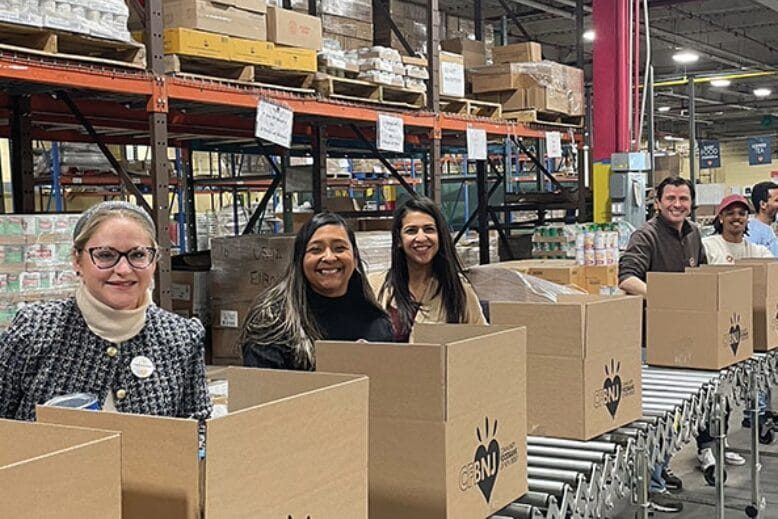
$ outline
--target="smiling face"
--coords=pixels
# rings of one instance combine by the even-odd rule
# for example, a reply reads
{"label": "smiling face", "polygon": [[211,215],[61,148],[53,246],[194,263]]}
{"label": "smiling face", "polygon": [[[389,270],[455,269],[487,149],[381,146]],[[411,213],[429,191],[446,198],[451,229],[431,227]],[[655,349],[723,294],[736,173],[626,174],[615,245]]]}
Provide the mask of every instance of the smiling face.
{"label": "smiling face", "polygon": [[745,231],[748,219],[748,208],[740,204],[733,204],[722,211],[719,218],[722,224],[723,234],[729,237],[736,237],[738,242],[742,241],[742,238]]}
{"label": "smiling face", "polygon": [[676,186],[668,185],[664,187],[661,198],[658,202],[658,210],[665,220],[671,225],[679,229],[682,227],[684,220],[688,217],[691,212],[692,202],[691,192],[688,186],[684,185]]}
{"label": "smiling face", "polygon": [[420,267],[430,266],[439,249],[439,239],[438,230],[433,217],[423,212],[409,211],[403,218],[400,231],[401,241],[401,246],[405,254],[409,267],[415,266]]}
{"label": "smiling face", "polygon": [[144,269],[135,268],[130,265],[126,257],[121,257],[115,266],[105,269],[99,269],[90,257],[89,249],[100,247],[111,247],[122,253],[140,247],[154,247],[154,242],[146,229],[134,220],[119,216],[106,219],[97,227],[82,249],[74,255],[73,268],[79,273],[87,289],[94,297],[104,304],[116,310],[128,310],[137,308],[145,299],[145,295],[151,285],[156,267],[156,261]]}
{"label": "smiling face", "polygon": [[306,245],[303,261],[303,272],[312,289],[320,295],[327,297],[339,297],[346,294],[349,282],[356,267],[356,258],[346,230],[338,225],[324,225],[315,231]]}
{"label": "smiling face", "polygon": [[778,214],[778,189],[770,189],[768,193],[767,201],[760,202],[760,207],[762,211],[766,214],[771,221],[775,219]]}

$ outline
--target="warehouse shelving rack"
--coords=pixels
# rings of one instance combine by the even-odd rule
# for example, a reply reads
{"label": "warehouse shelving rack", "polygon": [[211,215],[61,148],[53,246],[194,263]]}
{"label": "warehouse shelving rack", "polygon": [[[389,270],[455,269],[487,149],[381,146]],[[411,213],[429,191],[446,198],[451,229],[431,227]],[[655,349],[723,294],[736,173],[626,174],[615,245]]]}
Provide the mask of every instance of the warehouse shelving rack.
{"label": "warehouse shelving rack", "polygon": [[[373,145],[378,114],[390,112],[403,118],[408,152],[426,154],[426,167],[422,175],[427,195],[439,201],[441,192],[441,145],[463,146],[467,127],[484,129],[491,140],[545,139],[545,129],[540,125],[439,113],[437,52],[430,54],[429,106],[427,110],[398,110],[390,107],[361,105],[215,79],[167,76],[163,68],[161,0],[145,0],[145,13],[148,69],[102,63],[98,60],[81,61],[12,50],[0,49],[0,117],[9,121],[0,134],[11,139],[13,198],[15,212],[35,212],[35,182],[32,172],[32,140],[59,142],[78,141],[96,143],[105,154],[127,192],[133,195],[152,215],[158,226],[158,241],[165,252],[158,268],[157,299],[163,307],[170,304],[170,266],[168,230],[170,173],[167,155],[168,146],[180,148],[185,163],[193,150],[220,147],[239,152],[260,152],[270,159],[275,174],[257,187],[269,187],[246,230],[252,228],[276,189],[283,186],[284,160],[275,160],[299,153],[313,156],[313,209],[319,210],[326,195],[326,157],[338,157],[338,150],[328,151],[331,143],[350,143],[352,157],[356,153],[381,160],[399,184],[412,190],[387,159],[391,156],[378,151]],[[255,111],[260,98],[285,105],[295,111],[294,146],[290,152],[258,141],[254,136]],[[151,205],[145,201],[139,188],[108,150],[108,144],[151,145]],[[488,205],[487,166],[483,160],[476,165],[479,190],[479,209],[472,215],[481,230],[489,227],[489,216],[497,213]],[[435,50],[438,46],[436,25],[439,1],[432,0],[428,6],[429,45]],[[182,179],[189,215],[194,213],[194,190],[191,174]],[[187,241],[195,240],[194,218],[187,218]],[[315,14],[315,0],[310,1],[310,11]],[[483,245],[485,257],[488,262],[488,247]],[[487,233],[480,233],[486,246]],[[475,14],[480,18],[480,1]]]}

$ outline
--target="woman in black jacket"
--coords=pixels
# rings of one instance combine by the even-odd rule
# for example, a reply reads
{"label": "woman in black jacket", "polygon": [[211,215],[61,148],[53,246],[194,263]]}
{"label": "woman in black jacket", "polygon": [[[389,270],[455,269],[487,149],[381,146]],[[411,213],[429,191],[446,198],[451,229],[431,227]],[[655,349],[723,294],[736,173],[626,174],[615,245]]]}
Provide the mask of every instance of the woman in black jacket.
{"label": "woman in black jacket", "polygon": [[255,300],[243,325],[239,341],[245,366],[298,370],[315,370],[314,340],[373,341],[392,341],[391,325],[387,315],[377,303],[365,275],[354,234],[341,216],[326,212],[316,215],[299,230],[295,239],[292,262],[278,282]]}

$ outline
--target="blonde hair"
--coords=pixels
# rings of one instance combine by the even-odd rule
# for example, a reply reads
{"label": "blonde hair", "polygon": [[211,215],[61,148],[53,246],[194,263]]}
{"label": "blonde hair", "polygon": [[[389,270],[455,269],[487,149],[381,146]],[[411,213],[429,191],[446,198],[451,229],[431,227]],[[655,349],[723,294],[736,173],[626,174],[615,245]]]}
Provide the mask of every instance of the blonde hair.
{"label": "blonde hair", "polygon": [[73,248],[75,252],[80,252],[102,223],[115,218],[124,218],[132,220],[139,224],[146,232],[154,247],[159,248],[156,239],[156,227],[148,214],[141,207],[122,201],[107,201],[98,204],[85,211],[79,219],[74,229],[73,236]]}

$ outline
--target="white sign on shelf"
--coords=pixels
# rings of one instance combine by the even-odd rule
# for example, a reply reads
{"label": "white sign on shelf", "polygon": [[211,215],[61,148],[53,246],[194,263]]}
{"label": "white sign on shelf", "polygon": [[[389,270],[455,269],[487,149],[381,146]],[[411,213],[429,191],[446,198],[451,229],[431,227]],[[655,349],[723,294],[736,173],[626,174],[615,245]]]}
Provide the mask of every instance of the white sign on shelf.
{"label": "white sign on shelf", "polygon": [[480,129],[468,127],[466,135],[468,160],[487,160],[487,145],[486,132],[484,129]]}
{"label": "white sign on shelf", "polygon": [[562,158],[561,133],[556,131],[552,131],[550,132],[546,132],[546,150],[548,158]]}
{"label": "white sign on shelf", "polygon": [[454,63],[446,61],[440,61],[441,79],[440,94],[460,98],[465,96],[465,79],[464,68],[461,63]]}
{"label": "white sign on shelf", "polygon": [[265,100],[260,100],[257,105],[255,129],[255,136],[260,139],[282,146],[288,149],[291,145],[294,113],[291,109]]}
{"label": "white sign on shelf", "polygon": [[391,151],[401,153],[404,151],[404,120],[400,117],[384,114],[378,114],[377,135],[377,149],[382,150]]}

